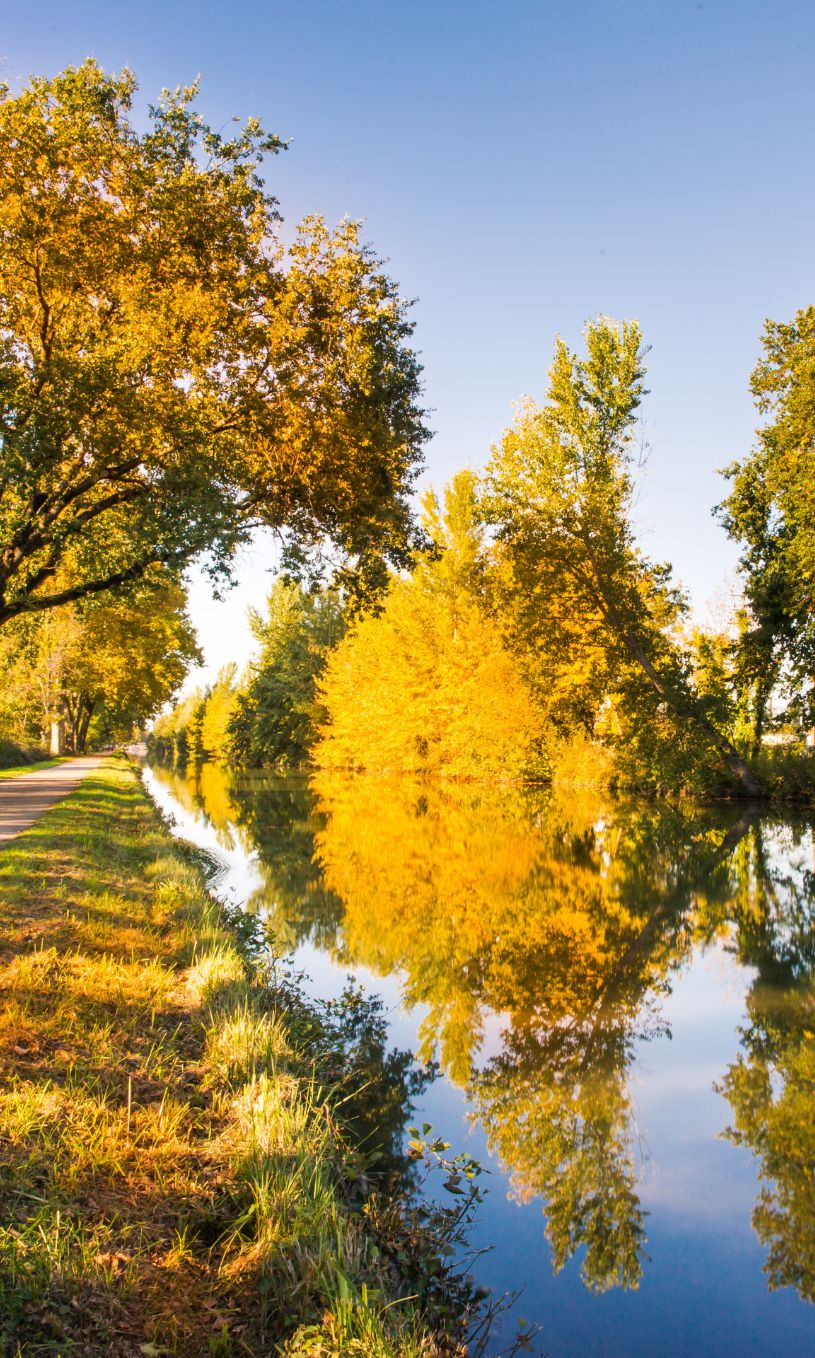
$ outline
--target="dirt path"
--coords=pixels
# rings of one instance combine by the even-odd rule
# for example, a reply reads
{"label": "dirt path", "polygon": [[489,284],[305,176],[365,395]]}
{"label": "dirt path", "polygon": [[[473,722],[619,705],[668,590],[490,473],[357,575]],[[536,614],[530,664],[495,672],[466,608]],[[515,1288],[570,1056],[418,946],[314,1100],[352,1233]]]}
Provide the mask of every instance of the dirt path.
{"label": "dirt path", "polygon": [[73,759],[63,764],[6,779],[0,781],[0,846],[35,823],[43,813],[72,792],[87,775],[99,766],[105,756],[89,755]]}

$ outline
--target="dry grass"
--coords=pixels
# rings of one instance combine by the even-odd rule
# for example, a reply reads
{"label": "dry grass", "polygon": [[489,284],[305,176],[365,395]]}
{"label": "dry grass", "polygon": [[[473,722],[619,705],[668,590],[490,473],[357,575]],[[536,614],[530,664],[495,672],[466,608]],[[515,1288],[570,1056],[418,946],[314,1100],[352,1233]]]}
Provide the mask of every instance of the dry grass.
{"label": "dry grass", "polygon": [[412,1358],[440,1352],[366,1224],[366,1213],[352,1207],[342,1173],[348,1152],[333,1115],[331,1091],[320,1084],[312,1025],[306,1040],[301,1015],[282,1006],[230,920],[206,893],[196,862],[169,837],[128,766],[113,761],[0,854],[0,1198],[0,1305],[2,1358],[41,1355],[179,1355],[358,1354]]}

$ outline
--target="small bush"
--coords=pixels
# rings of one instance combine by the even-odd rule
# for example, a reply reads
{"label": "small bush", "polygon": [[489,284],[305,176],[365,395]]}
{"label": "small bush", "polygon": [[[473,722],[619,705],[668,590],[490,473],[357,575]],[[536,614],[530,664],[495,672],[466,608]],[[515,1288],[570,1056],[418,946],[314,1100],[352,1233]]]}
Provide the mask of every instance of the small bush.
{"label": "small bush", "polygon": [[788,746],[764,747],[755,761],[755,770],[772,799],[810,804],[815,803],[815,749],[800,745]]}
{"label": "small bush", "polygon": [[23,767],[31,763],[47,759],[50,752],[44,747],[26,743],[20,743],[7,738],[0,737],[0,769]]}

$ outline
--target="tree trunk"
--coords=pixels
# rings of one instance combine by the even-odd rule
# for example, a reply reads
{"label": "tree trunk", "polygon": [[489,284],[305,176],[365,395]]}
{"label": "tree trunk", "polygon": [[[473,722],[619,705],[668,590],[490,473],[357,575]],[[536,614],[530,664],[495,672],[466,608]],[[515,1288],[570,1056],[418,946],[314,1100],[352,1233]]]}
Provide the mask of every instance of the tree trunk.
{"label": "tree trunk", "polygon": [[67,728],[66,737],[67,746],[74,754],[78,753],[77,746],[77,730],[79,715],[79,696],[63,692],[62,699]]}
{"label": "tree trunk", "polygon": [[52,756],[63,756],[65,745],[64,719],[58,718],[52,720],[50,726],[50,752]]}
{"label": "tree trunk", "polygon": [[95,701],[87,695],[82,695],[80,702],[80,708],[77,726],[77,753],[84,753],[89,725],[95,705]]}

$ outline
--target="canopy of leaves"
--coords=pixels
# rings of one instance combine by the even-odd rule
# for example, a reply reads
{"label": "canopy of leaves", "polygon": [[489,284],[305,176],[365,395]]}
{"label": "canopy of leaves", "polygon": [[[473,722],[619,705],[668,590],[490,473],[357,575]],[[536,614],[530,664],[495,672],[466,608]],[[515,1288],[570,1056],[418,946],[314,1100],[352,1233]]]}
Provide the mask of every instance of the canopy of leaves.
{"label": "canopy of leaves", "polygon": [[[579,725],[592,732],[610,702],[619,716],[604,730],[607,739],[617,734],[621,751],[631,753],[631,732],[644,732],[658,739],[642,746],[636,782],[682,786],[683,772],[675,753],[683,751],[685,778],[697,765],[723,764],[748,792],[758,792],[758,783],[724,732],[715,727],[711,705],[693,686],[690,659],[678,642],[684,601],[670,581],[670,569],[649,561],[635,541],[632,511],[636,417],[644,392],[644,353],[638,324],[599,318],[585,328],[586,357],[578,358],[558,339],[545,404],[523,403],[514,425],[494,449],[487,471],[486,509],[503,554],[498,582],[516,648],[532,651],[549,717],[566,730]],[[662,772],[661,759],[667,758],[668,778]]]}
{"label": "canopy of leaves", "polygon": [[420,559],[412,577],[393,580],[381,612],[361,618],[328,659],[319,692],[328,714],[314,760],[325,766],[440,773],[448,776],[510,779],[544,774],[540,715],[519,666],[508,649],[487,603],[485,533],[479,517],[474,474],[459,472],[445,492],[443,508],[432,493],[425,497],[424,527],[435,548]]}
{"label": "canopy of leaves", "polygon": [[344,627],[341,608],[335,593],[308,593],[295,584],[277,580],[270,593],[265,617],[254,611],[249,618],[259,650],[238,693],[229,724],[227,749],[238,762],[249,767],[296,767],[307,761],[324,711],[315,693],[329,649],[339,641]]}
{"label": "canopy of leaves", "polygon": [[155,567],[121,599],[91,598],[46,612],[21,616],[4,629],[0,637],[0,667],[6,723],[29,735],[46,732],[52,720],[65,718],[73,749],[83,748],[92,718],[98,735],[110,739],[128,736],[172,696],[181,683],[190,664],[200,659],[194,631],[186,612],[186,596],[180,585],[163,569]]}
{"label": "canopy of leaves", "polygon": [[[136,84],[130,72],[109,76],[91,60],[50,80],[37,77],[17,97],[0,90],[0,621],[134,580],[156,561],[177,566],[203,553],[213,573],[227,573],[231,554],[257,523],[285,530],[290,557],[301,565],[322,545],[336,549],[348,581],[375,586],[386,578],[386,561],[404,562],[413,534],[408,499],[426,434],[418,401],[420,371],[403,302],[350,221],[331,233],[319,218],[307,219],[286,259],[276,242],[277,207],[258,174],[262,157],[282,147],[252,119],[230,139],[209,128],[193,107],[195,88],[165,92],[141,133],[129,117]],[[61,587],[55,578],[70,553],[73,581]]]}
{"label": "canopy of leaves", "polygon": [[742,647],[742,665],[748,678],[758,685],[764,700],[780,680],[795,713],[811,724],[815,716],[815,700],[812,686],[815,675],[815,305],[799,311],[791,323],[766,322],[763,340],[764,352],[752,375],[751,388],[761,415],[767,417],[751,453],[725,470],[733,486],[721,509],[727,530],[742,546],[741,565],[752,616]]}

